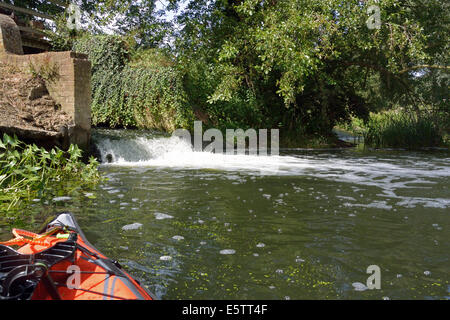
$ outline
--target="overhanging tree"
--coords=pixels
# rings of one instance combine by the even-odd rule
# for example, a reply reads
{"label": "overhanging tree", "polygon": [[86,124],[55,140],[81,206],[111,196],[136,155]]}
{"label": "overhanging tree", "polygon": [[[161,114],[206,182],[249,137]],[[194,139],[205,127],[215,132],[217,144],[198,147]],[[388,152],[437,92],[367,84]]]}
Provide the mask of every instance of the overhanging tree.
{"label": "overhanging tree", "polygon": [[[321,0],[275,0],[269,1],[243,0],[223,1],[192,1],[178,21],[184,26],[178,47],[181,64],[186,66],[187,78],[203,88],[194,90],[195,100],[213,121],[219,122],[223,115],[219,110],[238,100],[251,106],[247,108],[241,107],[243,117],[252,110],[254,121],[261,124],[299,129],[312,133],[327,134],[337,120],[345,119],[351,113],[362,116],[371,110],[382,107],[391,106],[395,103],[417,107],[421,101],[414,89],[418,71],[429,70],[448,71],[448,61],[436,61],[437,54],[447,49],[449,7],[446,3],[436,0],[411,1],[407,0],[365,1]],[[380,10],[380,28],[369,28],[367,22],[370,15],[367,11],[370,5],[377,5]],[[210,80],[207,85],[195,80],[197,77]],[[202,103],[205,97],[209,104]]]}

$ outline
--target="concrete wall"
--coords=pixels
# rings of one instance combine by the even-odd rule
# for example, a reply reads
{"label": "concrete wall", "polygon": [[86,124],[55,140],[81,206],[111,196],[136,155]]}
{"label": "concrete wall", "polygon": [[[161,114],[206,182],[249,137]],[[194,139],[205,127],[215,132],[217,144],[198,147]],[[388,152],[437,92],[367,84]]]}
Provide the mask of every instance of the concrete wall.
{"label": "concrete wall", "polygon": [[50,52],[28,55],[24,55],[20,53],[19,46],[22,48],[20,33],[13,20],[6,16],[0,14],[0,61],[29,71],[31,66],[36,70],[43,68],[54,68],[56,71],[56,76],[49,81],[45,82],[50,95],[62,108],[68,115],[72,116],[75,126],[69,129],[69,133],[70,143],[78,144],[83,149],[88,149],[91,132],[91,64],[86,55],[80,54],[73,52]]}
{"label": "concrete wall", "polygon": [[18,27],[14,21],[9,17],[0,13],[0,54],[3,52],[22,55],[23,53],[23,49],[21,39],[21,35]]}

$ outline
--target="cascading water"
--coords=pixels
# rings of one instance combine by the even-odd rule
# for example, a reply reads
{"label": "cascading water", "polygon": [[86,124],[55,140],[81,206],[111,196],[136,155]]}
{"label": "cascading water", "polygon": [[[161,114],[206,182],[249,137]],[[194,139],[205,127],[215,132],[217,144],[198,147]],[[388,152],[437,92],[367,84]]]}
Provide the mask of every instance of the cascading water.
{"label": "cascading water", "polygon": [[314,152],[298,155],[264,156],[236,155],[217,154],[210,152],[195,152],[190,144],[177,137],[165,137],[158,135],[128,132],[125,136],[121,135],[119,130],[113,133],[97,135],[96,142],[103,162],[115,166],[138,167],[158,167],[178,169],[206,169],[246,173],[263,176],[305,176],[380,188],[385,196],[396,198],[405,205],[422,204],[426,206],[443,208],[450,207],[450,199],[442,198],[411,197],[398,195],[398,191],[410,189],[412,185],[427,186],[434,183],[435,179],[450,177],[450,171],[448,167],[449,159],[443,159],[439,162],[433,162],[419,161],[410,155],[399,157],[398,162],[394,159],[373,158],[372,156],[355,157],[351,155]]}
{"label": "cascading water", "polygon": [[97,148],[100,154],[102,162],[119,165],[150,165],[151,161],[166,157],[170,155],[175,156],[181,154],[188,154],[192,152],[192,147],[187,143],[177,137],[168,137],[141,135],[122,137],[104,135],[97,135],[94,139]]}

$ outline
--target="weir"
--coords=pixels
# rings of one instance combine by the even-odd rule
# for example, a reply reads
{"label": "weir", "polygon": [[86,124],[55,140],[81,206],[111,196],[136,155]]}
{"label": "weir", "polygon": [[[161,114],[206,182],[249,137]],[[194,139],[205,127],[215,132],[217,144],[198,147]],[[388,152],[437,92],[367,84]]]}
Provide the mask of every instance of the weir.
{"label": "weir", "polygon": [[[41,145],[45,140],[48,147],[48,141],[52,144],[66,149],[69,144],[77,144],[81,149],[88,150],[91,132],[91,64],[86,55],[70,52],[48,52],[48,44],[42,35],[42,31],[29,27],[18,25],[14,19],[14,12],[36,16],[46,19],[51,19],[52,17],[32,10],[16,7],[0,1],[0,12],[12,14],[0,14],[0,63],[11,65],[25,71],[32,69],[52,68],[57,76],[45,82],[49,95],[56,103],[60,105],[62,110],[73,119],[73,125],[61,129],[60,132],[54,133],[37,130],[30,132],[21,128],[13,128],[0,126],[0,133],[15,134],[26,141]],[[59,1],[55,2],[62,7],[67,6],[64,2]]]}

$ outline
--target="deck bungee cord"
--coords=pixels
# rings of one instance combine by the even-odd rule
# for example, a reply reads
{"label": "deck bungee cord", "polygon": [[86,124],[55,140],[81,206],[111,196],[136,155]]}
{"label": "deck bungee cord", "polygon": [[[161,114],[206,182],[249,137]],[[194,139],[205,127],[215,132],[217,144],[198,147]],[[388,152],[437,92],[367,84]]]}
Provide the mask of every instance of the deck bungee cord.
{"label": "deck bungee cord", "polygon": [[[101,299],[126,300],[153,300],[152,295],[125,271],[119,263],[104,256],[88,242],[71,213],[63,213],[50,223],[49,223],[40,234],[20,229],[13,229],[14,238],[8,241],[0,242],[0,300],[97,300]],[[77,285],[68,285],[68,281],[74,276],[78,277]],[[11,246],[19,247],[16,251]],[[72,268],[76,266],[76,271]]]}

